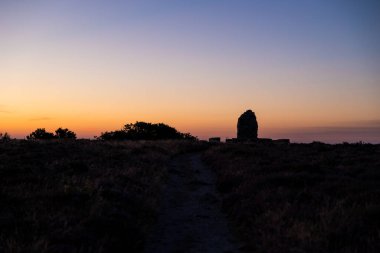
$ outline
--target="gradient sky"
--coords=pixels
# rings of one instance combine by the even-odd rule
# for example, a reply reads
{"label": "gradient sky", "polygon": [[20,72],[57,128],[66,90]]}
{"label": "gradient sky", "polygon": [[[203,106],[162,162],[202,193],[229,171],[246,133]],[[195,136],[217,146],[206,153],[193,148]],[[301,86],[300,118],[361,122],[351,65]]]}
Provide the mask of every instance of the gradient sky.
{"label": "gradient sky", "polygon": [[235,137],[237,117],[247,109],[255,110],[259,123],[259,137],[289,138],[293,141],[306,141],[319,140],[328,142],[357,141],[380,142],[380,14],[380,1],[376,0],[213,0],[149,0],[124,1],[88,0],[58,0],[34,1],[0,0],[0,132],[8,131],[12,136],[22,138],[40,126],[52,131],[59,127],[66,127],[78,133],[79,137],[91,137],[103,131],[119,129],[126,123],[138,121],[163,122],[202,138],[213,136]]}

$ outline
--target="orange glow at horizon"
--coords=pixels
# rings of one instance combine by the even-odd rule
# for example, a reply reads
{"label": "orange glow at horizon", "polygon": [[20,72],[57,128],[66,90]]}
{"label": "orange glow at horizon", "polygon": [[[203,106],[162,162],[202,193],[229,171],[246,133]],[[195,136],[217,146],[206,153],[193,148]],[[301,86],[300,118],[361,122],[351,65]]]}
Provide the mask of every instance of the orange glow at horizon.
{"label": "orange glow at horizon", "polygon": [[[92,138],[95,136],[99,136],[101,132],[117,130],[122,128],[124,124],[142,121],[157,123],[162,122],[174,127],[181,132],[189,132],[203,140],[213,136],[219,136],[223,138],[236,138],[236,125],[238,116],[244,111],[242,109],[238,112],[230,112],[229,116],[221,113],[212,113],[200,114],[194,113],[182,114],[173,112],[161,115],[154,112],[142,114],[133,113],[129,113],[129,117],[123,117],[123,113],[109,115],[105,113],[101,114],[79,112],[70,114],[55,115],[54,117],[44,117],[43,114],[34,114],[31,118],[27,113],[21,117],[16,117],[9,113],[7,117],[2,117],[1,133],[6,131],[16,138],[23,138],[37,128],[44,128],[48,131],[52,132],[59,127],[64,127],[72,130],[77,133],[79,138]],[[334,142],[334,136],[330,136],[326,139],[321,135],[306,136],[302,137],[302,133],[306,134],[305,130],[324,126],[315,124],[311,121],[291,123],[292,117],[286,119],[282,118],[277,115],[270,117],[270,115],[262,116],[256,111],[257,118],[259,123],[259,138],[289,138],[295,141],[308,142],[317,139]],[[364,136],[353,136],[347,140],[358,141],[362,140],[365,141],[380,142],[380,136],[375,131],[372,135]],[[335,134],[337,142],[346,140],[348,136],[343,137]],[[334,127],[344,126],[336,123],[327,126]],[[347,121],[345,126],[356,128],[356,124],[347,125]],[[376,125],[377,132],[380,128]]]}
{"label": "orange glow at horizon", "polygon": [[[223,4],[201,1],[197,4],[173,3],[166,5],[154,0],[145,4],[138,1],[112,3],[97,1],[90,5],[71,1],[42,1],[38,3],[10,1],[0,2],[0,112],[0,132],[8,132],[14,137],[23,138],[38,127],[53,131],[59,127],[69,128],[83,138],[98,136],[101,132],[121,129],[124,124],[142,121],[155,123],[163,122],[182,132],[188,132],[203,139],[214,136],[233,138],[236,134],[237,119],[246,109],[252,109],[256,114],[259,126],[259,137],[278,138],[290,138],[296,140],[366,140],[380,143],[380,75],[379,34],[371,30],[379,15],[356,17],[348,4],[343,8],[327,1],[304,4],[301,0],[296,5],[264,3],[258,5],[253,1],[228,1]],[[357,5],[369,11],[375,10],[358,1]]]}

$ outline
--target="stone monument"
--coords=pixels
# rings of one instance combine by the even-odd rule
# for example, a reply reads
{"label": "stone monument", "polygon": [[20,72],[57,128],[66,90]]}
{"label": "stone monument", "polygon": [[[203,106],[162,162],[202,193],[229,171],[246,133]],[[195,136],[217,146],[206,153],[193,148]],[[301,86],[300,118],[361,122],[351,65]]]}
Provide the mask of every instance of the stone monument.
{"label": "stone monument", "polygon": [[257,141],[258,137],[258,125],[255,114],[252,110],[248,110],[242,114],[238,119],[237,128],[237,137],[238,141]]}

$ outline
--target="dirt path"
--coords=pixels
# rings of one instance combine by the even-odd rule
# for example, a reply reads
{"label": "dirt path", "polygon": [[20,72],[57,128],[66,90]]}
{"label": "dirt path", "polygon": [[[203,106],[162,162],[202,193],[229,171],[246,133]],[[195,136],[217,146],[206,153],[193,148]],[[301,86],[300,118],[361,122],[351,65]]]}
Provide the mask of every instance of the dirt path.
{"label": "dirt path", "polygon": [[151,236],[148,240],[145,251],[147,253],[198,252],[202,252],[206,253],[213,252],[218,253],[239,252],[237,244],[233,239],[231,234],[228,228],[226,219],[220,210],[220,200],[215,188],[215,176],[202,162],[199,154],[188,154],[175,158],[171,163],[169,169],[169,177],[166,188],[164,190],[162,204],[158,219],[158,222]]}

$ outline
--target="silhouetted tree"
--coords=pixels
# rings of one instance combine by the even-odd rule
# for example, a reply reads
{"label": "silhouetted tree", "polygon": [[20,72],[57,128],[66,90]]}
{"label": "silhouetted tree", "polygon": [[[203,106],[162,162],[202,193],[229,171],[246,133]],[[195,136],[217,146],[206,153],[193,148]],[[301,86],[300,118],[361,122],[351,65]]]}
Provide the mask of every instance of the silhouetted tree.
{"label": "silhouetted tree", "polygon": [[68,130],[70,129],[64,128],[66,129],[58,128],[55,132],[55,137],[59,139],[76,139],[76,134],[72,131]]}
{"label": "silhouetted tree", "polygon": [[122,130],[112,131],[114,132],[108,132],[102,133],[99,139],[106,140],[156,140],[179,139],[196,140],[196,138],[189,133],[180,133],[174,128],[162,123],[155,124],[143,122],[137,122],[133,124],[126,124]]}
{"label": "silhouetted tree", "polygon": [[45,128],[39,128],[37,129],[25,138],[27,138],[29,140],[39,139],[44,140],[52,139],[56,138],[54,134],[46,131]]}

